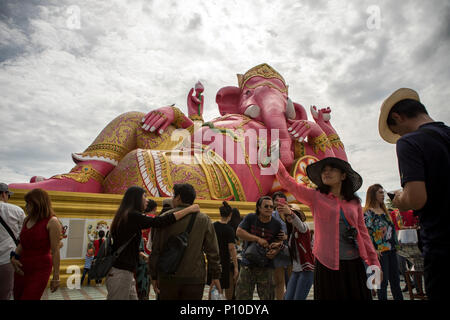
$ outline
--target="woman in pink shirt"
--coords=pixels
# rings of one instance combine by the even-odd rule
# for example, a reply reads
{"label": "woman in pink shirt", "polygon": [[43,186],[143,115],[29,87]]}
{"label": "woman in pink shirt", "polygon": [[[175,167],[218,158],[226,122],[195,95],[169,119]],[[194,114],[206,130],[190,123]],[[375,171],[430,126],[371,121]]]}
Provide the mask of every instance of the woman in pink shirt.
{"label": "woman in pink shirt", "polygon": [[371,293],[367,285],[368,281],[364,264],[377,267],[376,276],[381,275],[378,258],[365,224],[360,199],[355,193],[362,186],[362,177],[353,170],[348,162],[337,158],[329,157],[308,166],[306,172],[311,181],[317,185],[317,189],[310,189],[290,176],[280,160],[277,177],[282,187],[290,192],[297,200],[310,207],[313,215],[315,228],[315,239],[313,251],[316,261],[314,280],[314,300],[372,300]]}

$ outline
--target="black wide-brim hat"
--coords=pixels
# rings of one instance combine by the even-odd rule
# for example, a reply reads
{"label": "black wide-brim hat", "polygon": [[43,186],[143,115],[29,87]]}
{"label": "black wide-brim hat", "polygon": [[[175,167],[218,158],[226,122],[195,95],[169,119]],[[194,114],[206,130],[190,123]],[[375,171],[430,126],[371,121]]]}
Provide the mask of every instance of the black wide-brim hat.
{"label": "black wide-brim hat", "polygon": [[328,165],[341,169],[342,171],[346,173],[346,180],[350,180],[352,187],[352,192],[354,193],[361,188],[363,181],[362,177],[355,171],[354,171],[349,163],[345,161],[335,157],[329,157],[321,160],[317,162],[311,164],[306,168],[306,172],[309,178],[312,182],[318,186],[322,186],[323,184],[321,177],[322,172],[324,167]]}

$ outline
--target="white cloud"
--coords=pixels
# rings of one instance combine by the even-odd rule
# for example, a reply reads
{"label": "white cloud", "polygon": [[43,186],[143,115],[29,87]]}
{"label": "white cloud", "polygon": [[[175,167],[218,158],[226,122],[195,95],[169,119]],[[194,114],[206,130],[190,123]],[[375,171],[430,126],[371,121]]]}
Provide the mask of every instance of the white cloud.
{"label": "white cloud", "polygon": [[[450,119],[446,104],[450,97],[449,82],[449,4],[445,1],[424,2],[420,1],[282,1],[207,1],[77,1],[73,11],[74,1],[3,1],[0,5],[0,132],[2,139],[0,150],[0,180],[7,183],[27,181],[32,175],[48,176],[69,171],[72,165],[69,153],[84,151],[108,122],[123,112],[135,110],[144,112],[174,103],[186,111],[186,94],[198,79],[205,85],[205,119],[209,120],[219,115],[214,95],[222,86],[237,85],[236,75],[262,62],[267,62],[280,72],[289,84],[291,98],[305,106],[333,106],[332,121],[347,148],[350,161],[364,178],[363,192],[372,183],[381,183],[388,189],[399,188],[395,147],[382,142],[377,130],[378,112],[382,101],[398,87],[409,86],[418,90],[430,113],[436,119],[448,123]],[[381,17],[380,29],[369,30],[366,23],[369,16],[367,8],[372,5],[379,6]]]}

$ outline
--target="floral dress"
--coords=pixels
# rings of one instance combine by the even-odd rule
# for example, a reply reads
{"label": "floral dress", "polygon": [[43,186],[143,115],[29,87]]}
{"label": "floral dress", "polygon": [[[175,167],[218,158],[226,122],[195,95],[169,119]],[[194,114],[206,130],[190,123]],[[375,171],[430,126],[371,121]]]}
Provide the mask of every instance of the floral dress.
{"label": "floral dress", "polygon": [[393,223],[390,218],[388,218],[386,214],[377,214],[371,210],[367,210],[364,214],[365,223],[373,242],[375,248],[379,253],[383,252],[396,249],[398,245],[398,241],[394,224]]}

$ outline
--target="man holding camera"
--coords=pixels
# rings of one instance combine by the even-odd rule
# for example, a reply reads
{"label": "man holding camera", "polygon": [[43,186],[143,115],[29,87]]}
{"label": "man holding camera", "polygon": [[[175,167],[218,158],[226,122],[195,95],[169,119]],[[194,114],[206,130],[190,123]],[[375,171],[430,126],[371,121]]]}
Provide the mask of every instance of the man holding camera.
{"label": "man holding camera", "polygon": [[283,248],[283,242],[277,237],[282,230],[280,222],[272,217],[272,213],[274,208],[272,198],[268,196],[264,196],[259,198],[256,204],[256,213],[248,214],[241,223],[237,229],[236,235],[241,239],[245,241],[240,273],[236,288],[236,300],[252,300],[254,289],[256,284],[259,297],[262,300],[274,300],[274,287],[273,278],[274,270],[273,259]]}
{"label": "man holding camera", "polygon": [[435,122],[429,115],[415,90],[403,88],[396,91],[382,103],[379,121],[379,134],[387,142],[396,144],[396,149],[401,180],[402,190],[397,192],[393,200],[393,205],[403,211],[413,209],[419,218],[420,232],[424,262],[425,289],[429,299],[445,299],[450,297],[450,278],[447,273],[450,260],[450,199],[449,195],[450,185],[450,128],[442,122]]}

